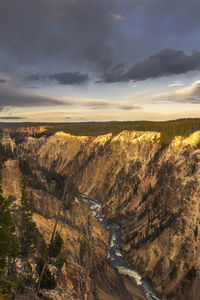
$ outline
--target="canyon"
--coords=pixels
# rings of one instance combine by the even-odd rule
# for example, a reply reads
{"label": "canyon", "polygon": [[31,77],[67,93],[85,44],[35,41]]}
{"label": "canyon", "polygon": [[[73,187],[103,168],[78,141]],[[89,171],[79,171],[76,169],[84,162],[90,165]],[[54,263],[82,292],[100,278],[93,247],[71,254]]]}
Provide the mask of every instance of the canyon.
{"label": "canyon", "polygon": [[[17,143],[9,131],[4,131],[2,143],[10,145],[17,153],[15,159],[5,161],[2,171],[2,187],[5,198],[12,199],[10,207],[13,217],[17,215],[20,204],[21,192],[21,182],[23,175],[28,177],[27,191],[32,200],[33,219],[44,238],[48,243],[60,202],[59,197],[55,193],[55,182],[47,180],[44,170],[53,170],[58,174],[66,177],[80,193],[98,200],[102,203],[102,214],[104,218],[121,226],[122,237],[121,252],[126,263],[129,267],[138,270],[144,278],[149,280],[162,299],[179,300],[200,299],[200,263],[199,259],[200,245],[199,220],[200,164],[200,131],[196,131],[187,137],[176,136],[169,145],[163,146],[160,142],[160,133],[151,131],[123,131],[116,135],[108,134],[95,137],[85,136],[75,136],[62,132],[57,132],[51,136],[44,136],[37,138],[29,134],[36,131],[29,130],[28,135]],[[87,204],[77,192],[71,202],[71,208],[61,213],[58,229],[64,241],[64,248],[67,255],[67,262],[66,267],[59,271],[52,265],[51,269],[58,278],[59,285],[55,290],[43,292],[54,299],[109,299],[145,299],[141,291],[131,280],[120,274],[110,266],[107,260],[107,247],[109,240],[109,234],[105,228],[93,215]],[[31,184],[31,174],[24,174],[20,168],[20,161],[24,161],[30,168],[40,186]]]}

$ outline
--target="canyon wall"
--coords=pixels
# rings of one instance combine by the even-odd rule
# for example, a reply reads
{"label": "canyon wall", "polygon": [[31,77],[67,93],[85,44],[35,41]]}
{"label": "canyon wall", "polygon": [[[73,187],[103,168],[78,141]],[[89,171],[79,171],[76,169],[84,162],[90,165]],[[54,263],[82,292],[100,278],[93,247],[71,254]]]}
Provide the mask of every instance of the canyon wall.
{"label": "canyon wall", "polygon": [[199,281],[200,263],[199,259],[200,245],[199,241],[200,165],[200,131],[195,132],[187,138],[177,137],[166,147],[162,147],[160,140],[160,134],[156,132],[132,132],[124,131],[116,136],[109,134],[97,137],[80,137],[58,132],[53,136],[38,138],[29,137],[17,147],[21,158],[28,159],[33,167],[39,166],[48,169],[54,168],[58,173],[65,174],[78,187],[79,191],[100,200],[103,204],[103,210],[105,217],[113,220],[122,226],[123,245],[122,250],[128,264],[138,269],[145,277],[150,278],[156,290],[160,292],[164,298],[173,299],[196,299],[200,298]]}
{"label": "canyon wall", "polygon": [[[57,287],[52,290],[42,290],[42,294],[50,299],[62,300],[91,300],[95,299],[104,300],[120,300],[124,297],[128,300],[133,299],[126,286],[127,284],[119,274],[109,266],[107,259],[106,248],[108,243],[109,235],[103,226],[96,219],[93,215],[86,201],[77,195],[74,198],[68,210],[62,209],[57,227],[57,231],[61,236],[64,242],[63,249],[66,258],[66,262],[61,269],[55,266],[55,262],[53,260],[49,262],[50,271],[54,274],[57,281]],[[45,178],[41,178],[41,173],[35,168],[47,190],[35,188],[30,185],[26,175],[28,197],[31,199],[31,209],[33,213],[33,220],[48,245],[54,226],[56,217],[58,213],[61,203],[60,198],[55,195],[53,187],[53,182],[48,183]],[[9,200],[12,218],[17,229],[19,223],[22,192],[22,187],[24,176],[20,169],[18,159],[10,160],[5,162],[1,172],[1,185],[4,197]],[[19,272],[23,272],[23,266],[26,261],[20,260],[17,268]],[[24,296],[18,299],[32,299],[36,296],[29,292]],[[36,266],[33,260],[28,258],[34,270]],[[130,282],[127,287],[131,286]]]}

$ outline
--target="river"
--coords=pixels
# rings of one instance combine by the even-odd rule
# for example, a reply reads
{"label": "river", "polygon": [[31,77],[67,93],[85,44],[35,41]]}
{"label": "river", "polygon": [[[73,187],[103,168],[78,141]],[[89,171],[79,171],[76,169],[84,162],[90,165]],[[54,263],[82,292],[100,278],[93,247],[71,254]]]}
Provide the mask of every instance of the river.
{"label": "river", "polygon": [[102,217],[102,206],[100,202],[83,194],[80,194],[82,198],[88,201],[91,210],[93,214],[105,227],[110,234],[109,243],[107,247],[107,258],[109,262],[112,267],[117,269],[120,274],[127,276],[137,284],[142,289],[145,296],[147,300],[161,300],[161,297],[157,295],[149,281],[142,277],[140,273],[136,270],[129,268],[125,262],[123,258],[120,250],[121,238],[121,230],[120,226],[109,221]]}

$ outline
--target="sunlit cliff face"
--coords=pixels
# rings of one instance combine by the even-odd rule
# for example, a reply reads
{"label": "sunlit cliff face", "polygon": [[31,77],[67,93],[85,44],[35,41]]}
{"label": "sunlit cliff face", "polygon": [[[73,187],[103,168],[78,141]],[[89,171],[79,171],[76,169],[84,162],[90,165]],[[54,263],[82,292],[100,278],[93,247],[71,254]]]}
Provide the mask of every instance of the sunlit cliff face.
{"label": "sunlit cliff face", "polygon": [[200,131],[197,131],[195,132],[188,137],[187,138],[179,137],[175,137],[171,145],[173,147],[180,147],[189,146],[189,145],[194,147],[195,146],[199,144],[200,138]]}

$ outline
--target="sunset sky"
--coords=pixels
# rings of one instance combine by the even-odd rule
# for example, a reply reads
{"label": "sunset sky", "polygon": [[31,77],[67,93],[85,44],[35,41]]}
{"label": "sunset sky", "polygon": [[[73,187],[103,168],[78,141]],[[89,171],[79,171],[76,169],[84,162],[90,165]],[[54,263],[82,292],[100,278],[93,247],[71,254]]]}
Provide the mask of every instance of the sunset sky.
{"label": "sunset sky", "polygon": [[200,117],[200,1],[196,0],[44,0],[0,0],[0,121],[19,122],[32,121],[73,122],[125,120],[166,120],[187,117]]}

